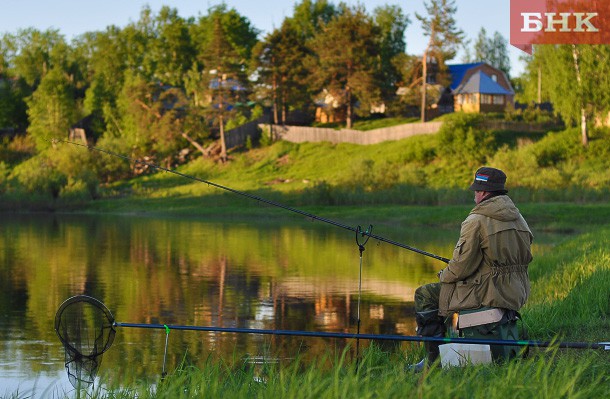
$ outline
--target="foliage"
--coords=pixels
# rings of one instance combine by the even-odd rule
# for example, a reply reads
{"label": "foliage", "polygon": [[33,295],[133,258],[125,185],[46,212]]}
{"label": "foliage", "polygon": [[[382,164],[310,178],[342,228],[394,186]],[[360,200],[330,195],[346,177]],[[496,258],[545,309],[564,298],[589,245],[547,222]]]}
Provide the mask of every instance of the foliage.
{"label": "foliage", "polygon": [[27,135],[17,135],[11,138],[4,136],[1,141],[0,146],[0,161],[4,162],[8,165],[15,165],[34,155],[36,151],[35,143],[32,137]]}
{"label": "foliage", "polygon": [[306,83],[308,72],[304,65],[303,61],[310,53],[305,42],[311,38],[300,33],[301,29],[297,24],[295,19],[287,19],[282,23],[281,27],[268,34],[265,39],[257,44],[253,51],[253,59],[250,67],[256,77],[255,99],[270,103],[273,109],[273,119],[276,124],[286,122],[289,109],[299,109],[306,110],[310,105],[312,94],[310,89]]}
{"label": "foliage", "polygon": [[507,76],[510,76],[510,60],[508,54],[508,42],[497,30],[492,37],[488,37],[485,29],[481,28],[474,46],[474,60],[477,62],[485,62],[503,71]]}
{"label": "foliage", "polygon": [[51,147],[15,167],[8,179],[15,180],[19,185],[16,189],[23,189],[29,193],[44,196],[53,199],[64,197],[68,200],[90,200],[97,197],[99,182],[93,171],[89,153],[81,151],[77,148],[64,146],[56,148]]}
{"label": "foliage", "polygon": [[[372,107],[380,101],[381,97],[378,80],[381,66],[379,65],[378,30],[362,6],[352,8],[342,5],[340,14],[336,16],[327,24],[311,39],[309,46],[315,55],[307,59],[308,66],[311,80],[315,87],[323,88],[321,97],[331,97],[326,107],[346,109],[346,127],[351,129],[353,113],[369,114]],[[355,107],[356,100],[360,103],[359,108]]]}
{"label": "foliage", "polygon": [[[597,119],[605,120],[610,109],[610,83],[607,59],[610,55],[610,47],[603,45],[598,46],[588,45],[541,45],[536,47],[533,57],[529,61],[527,68],[526,79],[524,84],[529,101],[531,99],[540,79],[542,90],[540,94],[542,101],[546,99],[551,101],[555,110],[568,125],[582,124],[582,116],[589,124]],[[581,130],[582,142],[586,145],[588,138],[586,129]]]}
{"label": "foliage", "polygon": [[493,136],[489,131],[482,129],[479,124],[483,118],[478,114],[457,113],[446,118],[441,128],[438,133],[438,145],[437,152],[439,156],[451,163],[466,164],[471,169],[486,162],[488,156],[493,153]]}
{"label": "foliage", "polygon": [[457,51],[457,47],[464,35],[463,31],[456,26],[456,21],[454,16],[457,10],[454,0],[427,0],[424,4],[428,16],[424,16],[416,13],[416,18],[421,22],[424,33],[429,39],[427,48],[430,55],[434,55],[440,63],[453,59]]}
{"label": "foliage", "polygon": [[77,120],[77,109],[75,100],[72,92],[73,88],[65,75],[60,69],[54,68],[42,78],[40,85],[28,102],[28,116],[30,121],[30,125],[28,131],[35,139],[37,148],[41,151],[50,145],[50,140],[57,138],[64,138],[72,125]]}
{"label": "foliage", "polygon": [[430,60],[434,60],[439,69],[436,73],[436,83],[445,85],[447,79],[446,66],[446,61],[453,59],[456,54],[458,45],[462,40],[464,35],[463,31],[456,26],[456,21],[454,16],[457,10],[454,0],[429,0],[424,3],[428,16],[423,16],[417,13],[416,18],[421,22],[424,35],[429,39],[421,61],[423,71],[421,79],[422,90],[421,91],[421,121],[426,122],[426,109],[428,105],[427,96],[428,91],[427,86],[428,81],[427,66]]}
{"label": "foliage", "polygon": [[408,16],[404,15],[401,8],[396,5],[386,5],[375,8],[373,12],[373,17],[374,23],[378,28],[380,36],[380,76],[381,94],[384,102],[391,102],[395,97],[395,93],[398,85],[402,80],[401,72],[399,68],[400,63],[399,60],[405,53],[406,48],[405,37],[405,32],[410,22]]}

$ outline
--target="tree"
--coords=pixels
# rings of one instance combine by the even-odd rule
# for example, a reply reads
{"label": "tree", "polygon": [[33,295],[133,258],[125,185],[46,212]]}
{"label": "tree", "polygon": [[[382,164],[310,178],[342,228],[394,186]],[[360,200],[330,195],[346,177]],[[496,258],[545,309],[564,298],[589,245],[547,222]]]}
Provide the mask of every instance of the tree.
{"label": "tree", "polygon": [[177,10],[164,6],[161,9],[158,15],[153,18],[153,27],[154,35],[150,40],[148,46],[149,50],[146,54],[146,63],[151,64],[152,74],[157,81],[176,86],[182,86],[185,73],[188,71],[195,57],[195,50],[190,37],[189,26],[193,23],[178,16]]}
{"label": "tree", "polygon": [[336,16],[317,33],[310,42],[310,48],[314,55],[308,59],[311,80],[315,86],[325,90],[338,104],[346,110],[346,127],[351,129],[355,103],[359,102],[359,112],[364,113],[370,112],[371,107],[379,102],[381,98],[380,87],[378,79],[380,70],[379,57],[379,31],[362,6],[350,8],[342,4],[340,14]]}
{"label": "tree", "polygon": [[337,8],[326,0],[304,0],[294,6],[293,16],[285,19],[280,27],[269,34],[255,49],[252,67],[258,77],[256,95],[271,101],[275,123],[286,121],[288,110],[293,109],[306,110],[311,107],[314,91],[308,81],[309,71],[302,61],[311,56],[312,52],[307,44],[320,29],[332,19],[338,12]]}
{"label": "tree", "polygon": [[10,37],[11,36],[5,35],[0,39],[0,129],[5,128],[11,128],[24,129],[27,124],[27,118],[25,98],[30,94],[22,80],[16,79],[10,67],[10,63],[12,59]]}
{"label": "tree", "polygon": [[584,147],[589,143],[587,123],[598,118],[605,119],[610,108],[610,53],[608,46],[602,45],[537,45],[526,69],[526,86],[532,86],[538,82],[538,76],[542,75],[542,90],[553,104],[555,111],[559,113],[567,124],[572,125],[580,124],[581,130],[581,140]]}
{"label": "tree", "polygon": [[253,50],[253,57],[251,65],[253,75],[257,77],[256,95],[258,99],[271,101],[274,123],[286,123],[288,108],[306,108],[311,100],[310,90],[306,83],[308,72],[302,61],[306,57],[310,54],[304,39],[299,33],[293,19],[286,19],[280,28],[275,30],[266,36],[264,40],[258,43]]}
{"label": "tree", "polygon": [[216,122],[219,130],[221,150],[220,158],[224,163],[227,159],[227,149],[224,129],[226,121],[234,114],[235,104],[244,98],[245,90],[243,85],[246,80],[243,67],[243,60],[235,47],[231,44],[222,24],[220,16],[214,16],[213,23],[214,27],[209,44],[201,56],[208,75],[207,91],[211,100],[209,105],[208,112]]}
{"label": "tree", "polygon": [[290,18],[290,22],[301,37],[306,40],[311,38],[325,25],[334,17],[339,13],[339,10],[327,0],[303,0],[299,3],[295,4],[292,18]]}
{"label": "tree", "polygon": [[421,112],[421,121],[425,123],[427,105],[426,101],[427,83],[428,78],[427,73],[428,56],[433,56],[436,60],[441,68],[445,65],[445,61],[453,59],[457,51],[457,47],[462,39],[464,35],[463,31],[457,28],[454,16],[457,10],[454,0],[429,0],[424,3],[428,16],[423,16],[416,13],[416,18],[421,22],[424,33],[429,39],[422,58],[422,89]]}
{"label": "tree", "polygon": [[510,60],[508,54],[507,41],[497,30],[492,37],[487,37],[486,30],[481,28],[474,46],[475,53],[474,57],[476,61],[485,62],[503,71],[508,77],[510,72]]}
{"label": "tree", "polygon": [[46,73],[42,79],[39,86],[27,102],[28,106],[28,113],[30,124],[28,131],[35,139],[37,148],[41,150],[50,146],[50,140],[54,138],[58,138],[62,139],[66,137],[72,124],[76,121],[77,115],[77,108],[74,96],[74,89],[62,69],[55,67]]}
{"label": "tree", "polygon": [[120,115],[117,108],[117,100],[120,96],[123,87],[125,73],[130,71],[127,67],[127,49],[121,30],[111,25],[105,31],[84,34],[74,41],[76,47],[75,51],[83,54],[82,58],[86,63],[85,70],[88,77],[88,84],[85,91],[84,100],[84,112],[88,115],[99,115],[99,125],[100,134],[106,132],[110,135],[118,136],[120,128]]}
{"label": "tree", "polygon": [[39,31],[31,28],[20,31],[16,35],[11,38],[12,48],[14,55],[11,61],[15,76],[22,78],[34,91],[45,75],[55,66],[64,66],[60,65],[65,53],[57,52],[53,53],[53,49],[62,43],[65,51],[66,44],[62,35],[56,30]]}
{"label": "tree", "polygon": [[[208,14],[199,18],[198,22],[191,27],[190,34],[197,54],[185,79],[185,86],[187,93],[191,99],[191,111],[199,115],[203,110],[213,121],[218,128],[220,139],[220,159],[224,161],[228,160],[224,128],[227,121],[235,116],[237,108],[245,103],[246,97],[249,91],[247,75],[247,65],[252,53],[252,49],[257,41],[258,31],[253,28],[249,20],[241,15],[234,9],[227,9],[225,3],[209,9]],[[183,132],[186,139],[201,151],[202,147],[187,132]]]}
{"label": "tree", "polygon": [[405,31],[410,21],[408,17],[403,14],[402,9],[398,6],[385,5],[375,9],[373,13],[374,22],[380,33],[380,61],[381,75],[379,81],[381,84],[381,91],[383,99],[387,102],[395,96],[396,89],[398,84],[402,79],[400,68],[403,61],[406,48],[405,37]]}

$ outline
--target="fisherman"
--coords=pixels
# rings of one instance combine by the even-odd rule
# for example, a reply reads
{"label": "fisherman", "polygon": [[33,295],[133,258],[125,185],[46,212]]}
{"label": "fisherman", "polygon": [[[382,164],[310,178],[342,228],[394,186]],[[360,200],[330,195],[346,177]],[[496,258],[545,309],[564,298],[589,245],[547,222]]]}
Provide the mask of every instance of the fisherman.
{"label": "fisherman", "polygon": [[[528,264],[532,261],[531,246],[533,236],[526,222],[507,194],[505,187],[506,176],[503,171],[489,167],[481,167],[476,172],[470,190],[474,191],[474,200],[476,205],[462,224],[459,238],[447,267],[438,273],[439,282],[425,285],[418,288],[415,293],[415,302],[417,335],[427,337],[443,337],[446,332],[446,320],[458,311],[486,307],[506,309],[514,314],[524,305],[529,295],[530,285],[528,274]],[[428,356],[420,362],[411,366],[411,370],[420,371],[439,357],[439,343],[423,342]]]}

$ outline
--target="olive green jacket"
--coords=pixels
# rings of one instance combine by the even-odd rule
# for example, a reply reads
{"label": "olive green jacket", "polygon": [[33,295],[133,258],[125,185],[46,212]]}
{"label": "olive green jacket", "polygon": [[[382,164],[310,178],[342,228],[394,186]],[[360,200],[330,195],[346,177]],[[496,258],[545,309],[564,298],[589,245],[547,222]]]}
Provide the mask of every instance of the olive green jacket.
{"label": "olive green jacket", "polygon": [[460,237],[455,247],[452,258],[445,269],[440,274],[441,287],[439,305],[439,314],[445,316],[455,311],[466,309],[474,309],[482,307],[494,307],[519,310],[527,300],[530,290],[530,285],[527,268],[532,259],[531,248],[533,236],[526,222],[510,198],[504,194],[486,200],[475,206],[461,226]]}

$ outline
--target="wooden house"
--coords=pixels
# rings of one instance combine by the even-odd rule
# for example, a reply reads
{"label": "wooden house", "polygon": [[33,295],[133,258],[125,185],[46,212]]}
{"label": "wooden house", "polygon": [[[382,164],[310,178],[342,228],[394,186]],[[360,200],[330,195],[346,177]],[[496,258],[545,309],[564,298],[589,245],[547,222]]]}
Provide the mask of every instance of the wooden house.
{"label": "wooden house", "polygon": [[452,78],[450,89],[453,97],[454,111],[459,111],[475,113],[494,112],[502,112],[509,105],[514,106],[514,91],[510,82],[504,72],[485,63],[479,63],[447,65]]}

